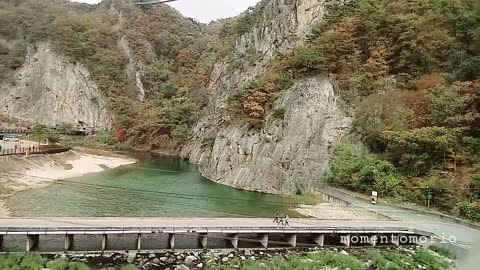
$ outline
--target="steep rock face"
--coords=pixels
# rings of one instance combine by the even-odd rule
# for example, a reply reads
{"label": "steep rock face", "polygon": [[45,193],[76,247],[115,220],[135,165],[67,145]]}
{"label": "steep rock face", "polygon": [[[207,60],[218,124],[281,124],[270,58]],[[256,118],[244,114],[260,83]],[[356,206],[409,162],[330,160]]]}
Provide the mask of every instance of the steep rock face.
{"label": "steep rock face", "polygon": [[128,40],[126,35],[122,33],[122,29],[124,26],[125,20],[122,13],[116,6],[117,2],[113,0],[110,9],[110,13],[113,18],[117,20],[117,24],[112,28],[115,32],[119,33],[120,38],[118,41],[118,47],[124,52],[127,57],[128,61],[125,71],[129,84],[129,88],[134,90],[136,94],[138,100],[143,102],[145,100],[146,92],[142,79],[145,70],[145,66],[143,62],[135,56],[129,41]]}
{"label": "steep rock face", "polygon": [[108,128],[111,120],[106,108],[106,103],[95,83],[90,76],[88,70],[78,63],[71,63],[64,57],[53,52],[49,44],[45,42],[37,43],[35,48],[30,48],[25,63],[15,74],[11,81],[15,83],[6,83],[0,86],[0,114],[6,115],[31,122],[42,123],[51,126],[68,124],[77,129],[83,129],[89,131],[99,130]]}
{"label": "steep rock face", "polygon": [[268,63],[277,55],[303,43],[312,25],[321,21],[325,12],[325,2],[320,0],[273,0],[266,3],[262,16],[250,33],[245,34],[237,40],[235,48],[236,53],[244,53],[254,48],[258,60],[253,63],[243,60],[240,65],[244,68],[233,68],[231,63],[218,63],[211,75],[210,96],[210,104],[197,124],[189,141],[183,148],[181,154],[191,162],[198,164],[203,175],[216,182],[245,189],[277,193],[288,193],[298,191],[307,192],[314,188],[327,166],[335,144],[350,130],[352,120],[341,109],[341,101],[335,94],[333,84],[328,78],[323,76],[305,79],[297,82],[289,89],[283,91],[280,98],[274,103],[274,109],[285,109],[285,116],[283,120],[276,119],[271,115],[267,117],[265,127],[259,131],[249,130],[246,125],[235,121],[225,112],[227,100],[249,82],[265,71]]}
{"label": "steep rock face", "polygon": [[228,62],[218,63],[214,69],[211,78],[210,94],[215,97],[215,106],[222,107],[222,103],[230,96],[240,89],[239,88],[252,80],[264,71],[268,63],[276,56],[303,43],[310,31],[312,25],[321,21],[325,13],[325,0],[271,0],[266,2],[263,12],[260,19],[249,33],[244,34],[236,40],[235,49],[234,54],[240,55],[254,53],[256,61],[252,63],[247,60],[242,60],[238,63],[232,63]]}
{"label": "steep rock face", "polygon": [[325,13],[325,0],[271,0],[266,3],[260,20],[254,27],[250,33],[245,34],[238,39],[236,43],[236,49],[240,52],[245,52],[253,48],[259,54],[266,60],[270,59],[274,56],[291,48],[302,43],[310,31],[312,24],[320,21],[323,17]]}
{"label": "steep rock face", "polygon": [[303,80],[298,82],[281,96],[275,103],[274,108],[285,108],[285,116],[283,120],[271,116],[267,118],[265,127],[259,132],[250,130],[244,126],[230,125],[218,129],[209,127],[209,122],[199,123],[194,131],[194,143],[184,148],[183,154],[190,157],[190,161],[201,165],[201,171],[207,177],[220,183],[252,190],[276,193],[280,192],[307,191],[313,188],[327,166],[334,143],[345,135],[351,125],[351,119],[344,114],[339,107],[339,101],[334,92],[333,87],[329,80],[323,77],[316,77]]}

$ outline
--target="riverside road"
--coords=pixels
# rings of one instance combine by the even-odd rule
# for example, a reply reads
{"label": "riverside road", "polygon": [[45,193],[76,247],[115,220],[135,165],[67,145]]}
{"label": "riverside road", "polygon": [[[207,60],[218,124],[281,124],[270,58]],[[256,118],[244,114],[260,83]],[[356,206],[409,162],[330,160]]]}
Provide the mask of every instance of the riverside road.
{"label": "riverside road", "polygon": [[354,206],[384,215],[408,227],[433,233],[443,238],[447,239],[451,237],[455,238],[457,246],[467,248],[471,247],[480,242],[480,230],[456,222],[439,216],[401,208],[383,204],[372,205],[370,202],[363,199],[352,196],[339,190],[329,188],[322,191],[323,192],[347,202]]}

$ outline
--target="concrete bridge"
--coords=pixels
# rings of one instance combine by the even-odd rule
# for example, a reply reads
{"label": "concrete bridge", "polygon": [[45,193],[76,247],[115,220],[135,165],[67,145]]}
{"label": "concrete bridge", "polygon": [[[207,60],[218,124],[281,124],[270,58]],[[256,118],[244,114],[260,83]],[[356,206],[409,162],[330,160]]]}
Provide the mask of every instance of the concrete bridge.
{"label": "concrete bridge", "polygon": [[[117,238],[130,239],[129,246],[125,249],[141,251],[184,249],[231,249],[254,248],[266,249],[285,248],[301,248],[351,246],[393,246],[417,244],[421,241],[433,239],[434,235],[428,232],[401,226],[401,223],[389,221],[322,221],[314,219],[304,219],[292,220],[287,227],[275,225],[270,219],[232,219],[224,218],[202,219],[167,218],[150,218],[146,219],[138,218],[37,218],[33,219],[0,219],[0,252],[9,252],[1,245],[11,237],[23,237],[26,251],[37,251],[43,239],[49,237],[49,242],[56,241],[61,244],[53,252],[76,252],[75,246],[78,242],[77,238],[88,236],[96,238],[98,245],[82,251],[96,252],[115,251],[125,251],[116,249],[110,243],[110,239]],[[153,236],[157,237],[153,247],[146,248],[142,243],[142,239]],[[183,245],[177,245],[177,238],[184,238]]]}

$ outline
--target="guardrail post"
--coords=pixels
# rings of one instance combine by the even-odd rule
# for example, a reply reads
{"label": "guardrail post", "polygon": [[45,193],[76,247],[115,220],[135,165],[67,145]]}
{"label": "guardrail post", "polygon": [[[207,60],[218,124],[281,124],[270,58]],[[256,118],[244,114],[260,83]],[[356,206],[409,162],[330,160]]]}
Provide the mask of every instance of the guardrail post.
{"label": "guardrail post", "polygon": [[232,248],[238,249],[239,234],[237,233],[233,234],[229,234],[228,236],[228,239],[231,244],[234,247]]}
{"label": "guardrail post", "polygon": [[265,248],[268,248],[268,235],[269,237],[268,233],[261,233],[256,235],[258,236],[258,237],[261,245]]}
{"label": "guardrail post", "polygon": [[107,234],[103,234],[102,236],[101,251],[104,252],[107,248],[108,242],[108,238]]}
{"label": "guardrail post", "polygon": [[203,249],[207,249],[208,234],[206,233],[199,233],[198,236],[199,243],[200,243]]}
{"label": "guardrail post", "polygon": [[26,251],[28,252],[33,251],[38,247],[39,239],[39,235],[27,235],[26,244]]}
{"label": "guardrail post", "polygon": [[74,239],[74,235],[68,234],[65,235],[64,250],[66,251],[70,251],[72,248]]}
{"label": "guardrail post", "polygon": [[168,240],[169,248],[173,250],[175,247],[175,234],[173,233],[169,233],[168,238]]}
{"label": "guardrail post", "polygon": [[285,233],[284,235],[284,239],[288,242],[291,247],[296,247],[297,239],[297,234],[295,233]]}
{"label": "guardrail post", "polygon": [[136,247],[139,252],[141,249],[142,240],[142,236],[139,232],[137,235],[136,243]]}
{"label": "guardrail post", "polygon": [[4,236],[2,235],[0,235],[0,252],[2,250],[3,246],[3,240]]}

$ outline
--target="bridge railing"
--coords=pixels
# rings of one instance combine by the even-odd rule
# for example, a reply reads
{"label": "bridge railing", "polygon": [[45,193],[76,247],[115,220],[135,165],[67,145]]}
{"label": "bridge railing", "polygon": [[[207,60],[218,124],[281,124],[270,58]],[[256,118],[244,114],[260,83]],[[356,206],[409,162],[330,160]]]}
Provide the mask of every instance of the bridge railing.
{"label": "bridge railing", "polygon": [[71,150],[71,148],[69,147],[65,147],[61,146],[57,147],[50,147],[35,146],[31,147],[17,147],[9,149],[4,149],[0,150],[0,156],[7,156],[20,155],[41,154],[51,154],[65,152]]}

